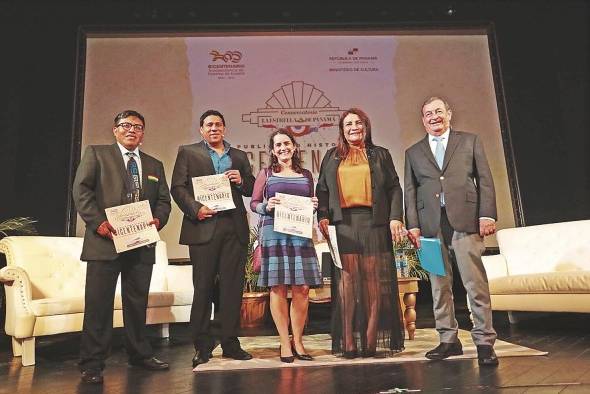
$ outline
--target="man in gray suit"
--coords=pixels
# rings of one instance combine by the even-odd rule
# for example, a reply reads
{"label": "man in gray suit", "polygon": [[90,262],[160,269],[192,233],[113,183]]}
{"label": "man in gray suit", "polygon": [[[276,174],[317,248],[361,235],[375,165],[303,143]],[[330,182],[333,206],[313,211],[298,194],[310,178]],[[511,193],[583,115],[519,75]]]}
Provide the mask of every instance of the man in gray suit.
{"label": "man in gray suit", "polygon": [[125,336],[125,345],[129,358],[129,364],[152,370],[168,370],[168,364],[157,359],[146,336],[146,311],[149,288],[155,256],[155,244],[149,245],[121,253],[116,253],[112,237],[115,231],[106,219],[105,208],[148,199],[154,219],[149,223],[159,230],[167,223],[171,208],[170,196],[162,162],[138,150],[144,136],[145,121],[143,116],[136,111],[128,110],[120,113],[114,118],[113,133],[117,143],[110,145],[94,145],[88,146],[78,167],[73,186],[73,198],[77,211],[86,224],[81,260],[87,261],[87,270],[85,292],[85,308],[79,364],[83,382],[98,384],[103,382],[102,372],[110,347],[113,322],[113,306],[117,281],[120,273]]}
{"label": "man in gray suit", "polygon": [[[232,147],[225,139],[225,121],[223,115],[215,110],[208,110],[200,116],[200,133],[203,138],[200,142],[179,147],[172,177],[171,188],[172,197],[184,214],[180,236],[180,243],[189,246],[189,253],[193,268],[194,295],[191,312],[191,322],[194,346],[196,351],[192,361],[193,368],[209,361],[213,349],[219,341],[223,350],[223,356],[239,360],[247,360],[253,357],[241,348],[237,335],[239,327],[240,313],[249,231],[247,216],[242,197],[252,195],[254,179],[249,161],[245,152]],[[211,209],[195,200],[191,178],[215,174],[224,174],[230,180],[233,202],[237,208],[219,212]],[[220,315],[221,331],[216,339],[210,328],[211,307],[215,282],[219,277],[220,299]]]}
{"label": "man in gray suit", "polygon": [[453,130],[450,125],[452,113],[449,103],[438,97],[431,97],[422,105],[422,120],[427,134],[423,139],[407,149],[405,157],[405,200],[407,227],[418,242],[420,235],[427,237],[438,237],[441,241],[446,272],[444,276],[430,275],[436,328],[440,336],[440,345],[425,354],[428,359],[441,360],[451,356],[464,354],[458,336],[458,325],[455,315],[452,285],[453,274],[449,251],[453,250],[461,278],[467,293],[473,316],[472,338],[477,347],[479,365],[487,366],[498,366],[498,360],[493,349],[496,333],[492,325],[492,315],[487,276],[480,256],[485,249],[483,237],[495,233],[496,207],[494,185],[490,169],[479,137],[474,134]]}

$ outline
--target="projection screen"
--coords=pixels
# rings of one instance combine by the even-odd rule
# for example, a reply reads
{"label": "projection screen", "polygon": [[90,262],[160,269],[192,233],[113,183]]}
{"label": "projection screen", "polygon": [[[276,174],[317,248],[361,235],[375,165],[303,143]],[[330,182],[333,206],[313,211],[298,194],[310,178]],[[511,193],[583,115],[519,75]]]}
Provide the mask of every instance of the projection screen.
{"label": "projection screen", "polygon": [[[312,171],[316,181],[322,156],[337,141],[339,116],[346,108],[359,107],[369,115],[372,125],[374,142],[389,149],[403,186],[404,150],[426,135],[421,120],[421,103],[430,96],[443,96],[449,101],[453,110],[452,128],[477,133],[482,139],[495,181],[499,214],[498,228],[513,227],[521,223],[522,217],[499,73],[490,27],[448,28],[369,28],[352,31],[322,28],[308,30],[292,27],[267,31],[248,29],[224,30],[119,32],[81,29],[78,63],[76,113],[72,158],[72,170],[76,166],[86,145],[113,143],[112,124],[115,114],[126,109],[135,109],[146,117],[145,139],[141,149],[163,161],[169,183],[179,145],[200,141],[199,115],[207,109],[216,109],[224,114],[227,127],[226,138],[232,146],[247,151],[255,174],[268,163],[268,136],[276,127],[287,127],[297,135],[306,168]],[[160,235],[167,242],[169,259],[188,258],[188,248],[178,244],[182,214],[174,202],[170,220]],[[84,225],[71,206],[69,218],[71,233],[82,236]],[[493,237],[486,241],[488,246],[498,245]],[[251,214],[251,224],[257,219]]]}

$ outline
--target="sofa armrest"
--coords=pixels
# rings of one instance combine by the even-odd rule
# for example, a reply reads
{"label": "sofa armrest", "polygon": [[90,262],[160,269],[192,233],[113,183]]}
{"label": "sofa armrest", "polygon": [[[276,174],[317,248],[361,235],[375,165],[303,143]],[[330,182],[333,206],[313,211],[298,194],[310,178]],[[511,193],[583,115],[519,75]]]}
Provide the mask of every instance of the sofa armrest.
{"label": "sofa armrest", "polygon": [[492,279],[500,277],[504,277],[509,275],[505,258],[500,254],[496,255],[482,256],[483,263],[488,279]]}
{"label": "sofa armrest", "polygon": [[17,266],[8,266],[0,269],[0,280],[4,285],[6,296],[6,321],[5,326],[6,334],[10,335],[16,338],[27,338],[32,336],[35,322],[35,316],[31,307],[32,295],[31,282],[26,272],[21,268]]}
{"label": "sofa armrest", "polygon": [[193,282],[192,265],[168,265],[166,269],[167,291],[193,291]]}

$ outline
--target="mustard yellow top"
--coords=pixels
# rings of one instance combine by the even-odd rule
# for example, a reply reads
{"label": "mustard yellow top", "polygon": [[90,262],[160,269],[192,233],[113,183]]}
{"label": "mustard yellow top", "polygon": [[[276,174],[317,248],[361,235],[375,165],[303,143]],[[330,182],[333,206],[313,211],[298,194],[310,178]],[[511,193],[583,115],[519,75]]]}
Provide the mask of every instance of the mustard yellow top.
{"label": "mustard yellow top", "polygon": [[362,207],[372,207],[372,191],[371,184],[370,169],[366,152],[364,148],[355,148],[351,146],[346,159],[341,162],[338,168],[338,176],[339,196],[341,208]]}

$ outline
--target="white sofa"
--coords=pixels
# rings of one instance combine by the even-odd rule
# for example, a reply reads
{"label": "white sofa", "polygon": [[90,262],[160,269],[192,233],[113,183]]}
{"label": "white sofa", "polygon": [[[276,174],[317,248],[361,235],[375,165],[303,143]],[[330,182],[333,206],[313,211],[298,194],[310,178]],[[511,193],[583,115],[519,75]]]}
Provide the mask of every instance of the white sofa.
{"label": "white sofa", "polygon": [[[6,254],[7,266],[0,270],[0,281],[4,283],[6,294],[6,333],[12,337],[13,352],[14,356],[22,356],[22,365],[35,365],[35,337],[55,334],[81,331],[83,322],[86,263],[79,260],[84,239],[75,237],[11,236],[0,240],[0,252]],[[168,265],[165,242],[159,241],[156,247],[156,263],[153,271],[148,302],[147,324],[161,324],[160,334],[164,337],[168,337],[168,323],[189,321],[193,295],[192,274],[192,266],[176,266]],[[119,281],[114,306],[114,327],[123,327],[123,322]]]}
{"label": "white sofa", "polygon": [[497,237],[500,254],[482,257],[488,277],[493,310],[508,311],[511,322],[516,322],[515,315],[511,313],[516,311],[539,312],[590,312],[590,220],[575,221],[498,230]]}

